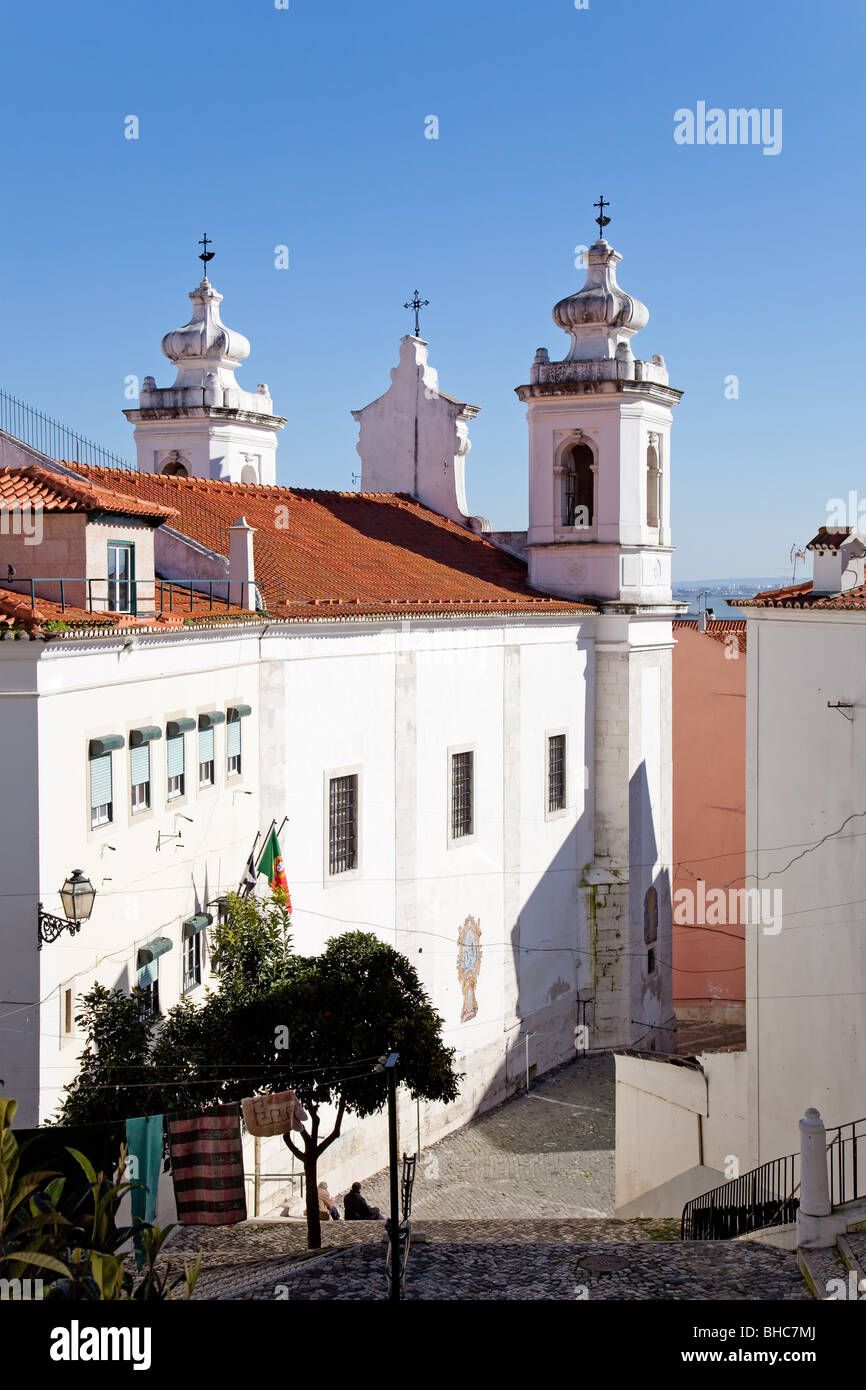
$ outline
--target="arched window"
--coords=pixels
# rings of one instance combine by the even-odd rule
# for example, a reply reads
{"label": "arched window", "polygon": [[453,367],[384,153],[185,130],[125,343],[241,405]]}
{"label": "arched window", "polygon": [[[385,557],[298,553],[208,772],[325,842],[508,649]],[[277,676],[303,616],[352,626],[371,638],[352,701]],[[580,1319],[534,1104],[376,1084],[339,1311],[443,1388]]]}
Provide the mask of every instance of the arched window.
{"label": "arched window", "polygon": [[562,524],[568,526],[588,527],[592,525],[594,481],[593,470],[594,456],[590,446],[578,442],[567,449],[563,457]]}
{"label": "arched window", "polygon": [[254,467],[249,464],[245,464],[241,472],[241,483],[249,485],[258,483],[258,476]]}
{"label": "arched window", "polygon": [[660,475],[658,453],[655,445],[650,444],[647,450],[647,526],[658,529],[660,522]]}
{"label": "arched window", "polygon": [[162,470],[164,475],[181,477],[188,476],[188,471],[184,464],[176,462],[172,462],[164,466]]}

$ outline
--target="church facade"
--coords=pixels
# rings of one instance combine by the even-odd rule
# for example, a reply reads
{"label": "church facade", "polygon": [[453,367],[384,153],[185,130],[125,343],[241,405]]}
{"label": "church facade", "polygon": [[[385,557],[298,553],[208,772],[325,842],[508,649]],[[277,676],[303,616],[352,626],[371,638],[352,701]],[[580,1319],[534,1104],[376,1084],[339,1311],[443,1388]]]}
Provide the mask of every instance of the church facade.
{"label": "church facade", "polygon": [[[139,467],[128,472],[47,459],[6,436],[0,461],[0,506],[41,497],[51,569],[9,535],[0,536],[0,560],[20,577],[0,589],[0,618],[15,641],[0,641],[0,691],[17,714],[3,729],[4,755],[26,785],[15,813],[1,809],[0,879],[10,892],[2,941],[5,1013],[15,1011],[15,1039],[3,1043],[5,1076],[29,1123],[49,1117],[81,1051],[69,1007],[92,984],[157,983],[159,1011],[207,986],[207,924],[239,882],[253,837],[276,820],[291,890],[295,949],[313,954],[335,933],[358,927],[377,932],[410,958],[441,1015],[465,1079],[460,1099],[451,1107],[403,1105],[404,1148],[431,1141],[540,1073],[586,1048],[628,1046],[661,1053],[676,1046],[671,989],[671,732],[670,423],[677,399],[661,358],[636,360],[629,341],[648,319],[646,308],[616,285],[617,252],[603,239],[589,249],[587,284],[553,310],[571,345],[560,361],[541,348],[517,397],[526,404],[529,438],[528,531],[502,533],[468,510],[466,470],[473,406],[442,391],[421,337],[404,337],[388,392],[354,415],[360,426],[361,493],[314,492],[276,485],[277,416],[265,385],[245,392],[233,376],[250,344],[219,320],[220,296],[205,278],[192,294],[193,319],[162,341],[178,376],[167,388],[146,377],[133,422]],[[37,947],[37,901],[54,913],[67,858],[81,866],[97,890],[92,915],[79,932]],[[347,1127],[328,1171],[332,1189],[381,1164],[383,1128],[377,1119]],[[77,583],[74,608],[57,589],[62,574]],[[284,1147],[259,1162],[285,1165]]]}

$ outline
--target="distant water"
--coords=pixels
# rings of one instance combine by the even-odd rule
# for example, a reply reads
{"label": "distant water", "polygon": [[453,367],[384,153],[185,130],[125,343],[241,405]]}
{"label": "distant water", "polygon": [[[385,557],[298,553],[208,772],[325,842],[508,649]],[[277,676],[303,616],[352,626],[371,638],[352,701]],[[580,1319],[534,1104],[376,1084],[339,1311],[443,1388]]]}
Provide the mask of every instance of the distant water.
{"label": "distant water", "polygon": [[703,605],[712,610],[716,619],[738,618],[743,619],[746,615],[746,611],[730,605],[724,596],[710,594],[699,601],[695,595],[689,592],[681,593],[674,590],[672,595],[676,601],[689,602],[689,614],[697,615]]}

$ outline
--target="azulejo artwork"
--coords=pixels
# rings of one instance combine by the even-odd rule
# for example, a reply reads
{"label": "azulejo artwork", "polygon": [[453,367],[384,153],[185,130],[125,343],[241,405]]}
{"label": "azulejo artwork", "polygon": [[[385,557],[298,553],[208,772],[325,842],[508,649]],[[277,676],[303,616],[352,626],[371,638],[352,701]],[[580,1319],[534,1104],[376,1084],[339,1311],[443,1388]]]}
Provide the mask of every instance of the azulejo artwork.
{"label": "azulejo artwork", "polygon": [[463,993],[463,1003],[460,1022],[468,1022],[477,1016],[478,1005],[475,991],[479,976],[482,953],[480,941],[481,931],[479,921],[469,914],[460,930],[458,936],[458,975]]}

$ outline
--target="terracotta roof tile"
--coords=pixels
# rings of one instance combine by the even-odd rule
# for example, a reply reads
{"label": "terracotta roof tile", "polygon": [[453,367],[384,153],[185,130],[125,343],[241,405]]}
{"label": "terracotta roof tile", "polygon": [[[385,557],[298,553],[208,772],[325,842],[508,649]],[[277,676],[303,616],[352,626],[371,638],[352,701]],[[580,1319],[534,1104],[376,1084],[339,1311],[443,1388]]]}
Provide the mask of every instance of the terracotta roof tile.
{"label": "terracotta roof tile", "polygon": [[794,608],[816,610],[859,610],[866,609],[866,585],[858,586],[836,595],[813,594],[812,589],[812,580],[801,583],[759,593],[752,598],[731,600],[740,607],[769,608]]}
{"label": "terracotta roof tile", "polygon": [[44,512],[66,511],[73,512],[110,511],[165,520],[174,516],[174,508],[156,500],[148,500],[128,491],[111,489],[99,483],[55,473],[37,464],[33,463],[18,467],[0,468],[0,510],[19,506],[23,503],[38,507]]}
{"label": "terracotta roof tile", "polygon": [[707,619],[706,627],[702,632],[697,625],[697,620],[691,619],[675,619],[672,624],[675,633],[679,630],[689,630],[700,634],[710,639],[724,644],[732,634],[738,638],[738,648],[741,655],[746,653],[746,636],[747,624],[745,619]]}
{"label": "terracotta roof tile", "polygon": [[178,512],[169,524],[211,550],[228,555],[228,529],[241,514],[256,530],[254,549],[256,578],[269,612],[278,617],[327,619],[401,612],[439,616],[500,612],[577,614],[597,611],[592,604],[558,599],[529,588],[525,563],[475,533],[444,518],[405,494],[364,494],[239,484],[68,464],[96,484]]}

